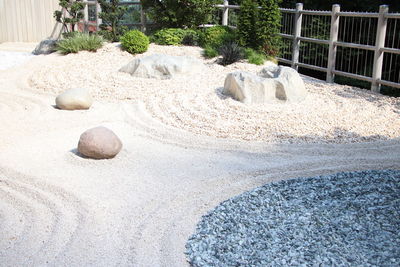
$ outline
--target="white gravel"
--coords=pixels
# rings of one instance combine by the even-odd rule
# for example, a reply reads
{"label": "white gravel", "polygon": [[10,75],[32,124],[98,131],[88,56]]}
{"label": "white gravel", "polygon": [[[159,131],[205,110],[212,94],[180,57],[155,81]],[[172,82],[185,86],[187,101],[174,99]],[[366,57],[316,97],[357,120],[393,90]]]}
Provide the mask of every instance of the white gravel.
{"label": "white gravel", "polygon": [[[241,62],[224,67],[215,63],[215,60],[204,60],[201,55],[202,49],[197,47],[179,47],[151,45],[148,51],[143,55],[134,56],[121,50],[117,45],[109,44],[96,53],[83,52],[66,56],[57,56],[49,57],[49,61],[30,78],[30,85],[39,90],[57,94],[71,87],[88,87],[96,98],[110,101],[121,100],[131,100],[142,101],[152,117],[167,125],[197,134],[221,138],[257,141],[272,143],[352,143],[396,138],[400,136],[400,100],[353,87],[327,83],[308,78],[304,78],[309,95],[302,103],[291,104],[278,102],[266,105],[246,105],[224,96],[220,93],[227,74],[237,70],[242,70],[256,73],[264,67]],[[192,56],[202,60],[206,66],[205,71],[196,75],[179,76],[169,80],[146,79],[133,77],[128,74],[117,71],[134,58],[155,53]]]}
{"label": "white gravel", "polygon": [[33,54],[26,52],[18,52],[4,51],[0,51],[0,70],[5,70],[19,65],[24,63],[25,62],[33,56]]}

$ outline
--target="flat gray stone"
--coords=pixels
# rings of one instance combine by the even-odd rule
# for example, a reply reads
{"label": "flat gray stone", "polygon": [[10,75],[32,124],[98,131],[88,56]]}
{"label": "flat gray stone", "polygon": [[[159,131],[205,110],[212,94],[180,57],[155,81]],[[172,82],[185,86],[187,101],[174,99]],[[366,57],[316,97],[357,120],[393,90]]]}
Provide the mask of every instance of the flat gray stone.
{"label": "flat gray stone", "polygon": [[78,151],[83,155],[89,158],[96,159],[109,159],[114,157],[121,151],[122,147],[122,142],[114,132],[109,129],[105,127],[100,126],[100,127],[93,128],[86,131],[81,135],[78,145]]}
{"label": "flat gray stone", "polygon": [[45,39],[38,44],[35,49],[32,53],[35,55],[48,54],[50,54],[56,51],[57,40],[55,39]]}
{"label": "flat gray stone", "polygon": [[152,55],[136,59],[121,68],[119,71],[131,74],[132,76],[144,78],[169,79],[175,76],[175,75],[199,73],[204,66],[201,62],[196,59],[190,57],[174,56],[159,54]]}
{"label": "flat gray stone", "polygon": [[57,97],[55,101],[56,102],[56,106],[60,109],[67,110],[77,110],[88,109],[92,106],[93,100],[89,90],[85,88],[74,88],[66,91],[58,96]]}

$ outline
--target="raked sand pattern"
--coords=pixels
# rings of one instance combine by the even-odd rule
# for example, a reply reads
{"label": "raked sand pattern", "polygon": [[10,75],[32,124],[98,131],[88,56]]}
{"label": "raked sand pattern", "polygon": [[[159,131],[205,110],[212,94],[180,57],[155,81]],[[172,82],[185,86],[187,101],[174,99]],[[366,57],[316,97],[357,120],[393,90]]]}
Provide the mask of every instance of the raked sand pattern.
{"label": "raked sand pattern", "polygon": [[[304,107],[283,107],[278,103],[270,108],[261,108],[261,113],[270,115],[268,123],[260,125],[264,132],[271,126],[272,138],[267,134],[253,135],[251,129],[264,118],[262,114],[255,114],[255,107],[247,107],[223,97],[218,93],[226,73],[236,69],[255,71],[260,67],[239,63],[225,69],[206,60],[208,72],[195,77],[166,81],[136,79],[115,71],[133,58],[109,44],[97,54],[85,53],[63,57],[56,55],[34,57],[22,66],[0,72],[0,266],[186,266],[185,245],[201,216],[224,200],[269,182],[296,177],[312,176],[367,169],[400,169],[399,112],[399,100],[342,86],[313,82],[306,82],[311,98]],[[110,128],[119,136],[125,146],[115,159],[98,161],[80,158],[75,151],[81,132],[100,125]],[[88,111],[64,111],[53,108],[55,94],[74,86],[87,86],[92,89],[96,101]],[[196,48],[175,48],[152,46],[148,53],[192,54],[199,56],[200,50]],[[305,114],[306,109],[312,110],[304,125],[298,122]],[[320,117],[334,114],[338,115],[333,119]],[[333,131],[337,127],[344,129],[338,132]]]}

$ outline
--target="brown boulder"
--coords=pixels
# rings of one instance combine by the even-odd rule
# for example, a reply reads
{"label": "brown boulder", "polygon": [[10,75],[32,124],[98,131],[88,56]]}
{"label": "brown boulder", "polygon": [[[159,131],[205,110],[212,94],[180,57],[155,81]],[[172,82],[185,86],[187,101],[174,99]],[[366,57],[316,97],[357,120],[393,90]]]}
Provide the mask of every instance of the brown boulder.
{"label": "brown boulder", "polygon": [[115,157],[119,153],[122,148],[122,142],[114,132],[104,127],[95,127],[84,132],[80,137],[78,145],[78,151],[83,155],[89,158],[98,159],[107,159]]}

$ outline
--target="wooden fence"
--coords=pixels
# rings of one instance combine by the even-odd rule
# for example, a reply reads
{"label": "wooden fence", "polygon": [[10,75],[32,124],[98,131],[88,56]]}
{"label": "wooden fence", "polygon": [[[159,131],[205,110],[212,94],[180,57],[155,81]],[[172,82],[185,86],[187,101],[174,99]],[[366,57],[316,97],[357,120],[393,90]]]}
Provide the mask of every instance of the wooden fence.
{"label": "wooden fence", "polygon": [[60,31],[61,27],[55,21],[53,17],[54,11],[61,8],[58,5],[58,0],[0,0],[0,42],[38,42],[45,38],[57,35]]}
{"label": "wooden fence", "polygon": [[[303,4],[297,3],[295,9],[280,9],[283,16],[281,34],[282,39],[290,41],[291,48],[288,57],[278,57],[279,61],[290,65],[296,69],[299,67],[325,72],[327,82],[333,82],[335,75],[342,76],[371,83],[371,90],[379,92],[382,84],[391,87],[400,88],[400,45],[387,47],[396,40],[400,40],[400,13],[389,13],[389,8],[385,5],[380,6],[379,13],[351,12],[340,12],[340,5],[333,5],[331,11],[323,11],[303,10]],[[358,54],[355,60],[359,69],[364,64],[372,64],[372,72],[365,71],[364,75],[356,74],[357,70],[352,71],[350,70],[345,71],[341,70],[337,60],[338,52],[338,48],[356,49],[358,51],[371,51],[373,54],[371,61],[367,62],[368,54]],[[312,17],[313,16],[327,17],[331,19],[327,24],[330,28],[326,38],[315,38],[314,36],[322,35],[318,29],[311,30],[311,37],[302,35],[306,33],[303,28],[310,26],[302,20],[304,16]],[[327,47],[326,57],[323,52],[324,48],[319,48],[321,56],[327,58],[316,59],[315,63],[306,63],[299,60],[301,54],[303,54],[308,47],[304,43],[308,43],[320,45]],[[352,41],[359,38],[356,31],[363,31],[359,22],[356,27],[353,20],[356,18],[369,19],[369,27],[376,30],[370,35],[375,37],[373,44],[363,44],[361,41],[361,32],[358,42]],[[240,9],[240,6],[234,5],[229,5],[228,0],[224,0],[224,4],[217,6],[223,10],[222,19],[222,25],[228,25],[230,9]],[[352,18],[354,24],[346,26],[346,21],[341,23],[342,18]],[[387,27],[389,18],[392,21],[391,26]],[[387,36],[388,28],[391,30],[391,36]],[[341,55],[342,65],[345,55]],[[291,18],[284,18],[285,15],[291,15]],[[383,72],[390,74],[382,76]],[[321,62],[326,61],[325,67]],[[337,40],[340,35],[342,40]],[[318,52],[318,48],[312,50]],[[288,29],[285,33],[283,29]],[[371,22],[371,19],[377,20]],[[352,34],[357,38],[353,38]],[[348,33],[345,31],[352,31]]]}

